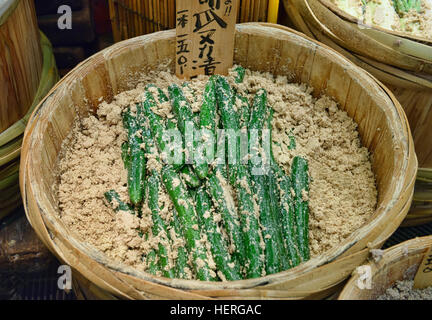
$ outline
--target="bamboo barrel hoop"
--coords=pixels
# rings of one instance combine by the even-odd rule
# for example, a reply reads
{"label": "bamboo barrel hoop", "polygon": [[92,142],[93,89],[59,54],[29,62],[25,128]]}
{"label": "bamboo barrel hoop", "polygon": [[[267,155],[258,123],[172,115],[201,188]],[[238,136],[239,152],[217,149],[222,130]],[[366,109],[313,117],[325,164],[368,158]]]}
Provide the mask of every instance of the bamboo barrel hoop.
{"label": "bamboo barrel hoop", "polygon": [[0,133],[24,116],[30,107],[39,85],[42,68],[42,50],[41,50],[39,33],[33,1],[9,0],[0,2],[0,112]]}
{"label": "bamboo barrel hoop", "polygon": [[337,246],[297,267],[283,272],[255,279],[218,283],[163,278],[140,272],[110,260],[102,254],[80,241],[59,219],[56,196],[52,189],[56,179],[54,171],[61,144],[72,128],[76,117],[83,116],[97,109],[101,97],[109,101],[119,92],[129,89],[134,78],[129,75],[156,67],[162,61],[174,60],[175,30],[165,31],[139,37],[120,42],[96,54],[79,65],[58,83],[34,110],[25,132],[20,167],[20,185],[27,217],[38,235],[48,248],[64,263],[71,266],[76,277],[74,283],[83,297],[146,299],[282,299],[323,298],[334,293],[357,266],[363,263],[367,256],[370,248],[379,248],[397,228],[405,217],[411,204],[417,169],[417,161],[414,150],[413,142],[405,115],[397,100],[378,81],[333,50],[296,32],[278,29],[275,25],[249,23],[237,25],[236,29],[234,62],[252,70],[267,71],[277,75],[289,76],[292,81],[308,83],[314,89],[314,95],[326,93],[338,101],[340,105],[357,123],[362,141],[372,154],[373,169],[376,176],[379,197],[376,211],[368,222]]}
{"label": "bamboo barrel hoop", "polygon": [[371,271],[371,289],[366,288],[360,289],[358,285],[359,277],[358,273],[354,274],[347,283],[339,296],[338,300],[375,300],[381,295],[385,293],[386,289],[392,287],[396,281],[403,280],[413,280],[414,277],[427,251],[432,245],[432,235],[425,237],[421,237],[406,241],[390,248],[384,250],[381,258],[377,262],[373,261],[367,264]]}

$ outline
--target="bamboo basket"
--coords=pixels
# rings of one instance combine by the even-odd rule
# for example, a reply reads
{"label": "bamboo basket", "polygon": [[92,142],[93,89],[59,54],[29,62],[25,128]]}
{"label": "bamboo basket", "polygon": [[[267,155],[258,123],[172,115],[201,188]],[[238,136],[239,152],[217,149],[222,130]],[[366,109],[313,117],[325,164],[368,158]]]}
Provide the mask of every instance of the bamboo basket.
{"label": "bamboo basket", "polygon": [[432,236],[428,236],[409,240],[387,249],[383,253],[382,258],[377,262],[371,262],[367,264],[371,269],[371,289],[360,289],[357,285],[360,275],[356,273],[349,280],[340,294],[338,300],[375,300],[381,295],[385,293],[386,289],[392,287],[396,281],[403,280],[413,280],[416,273],[427,251],[432,245]]}
{"label": "bamboo basket", "polygon": [[24,116],[28,110],[38,89],[42,70],[42,53],[40,43],[40,39],[33,1],[8,0],[4,1],[0,4],[0,64],[2,67],[0,73],[0,133]]}
{"label": "bamboo basket", "polygon": [[[426,72],[426,67],[418,67],[423,70],[415,72],[408,70],[401,69],[396,55],[392,58],[387,55],[383,60],[379,50],[379,45],[387,46],[389,39],[397,42],[402,41],[400,47],[394,49],[400,54],[400,49],[410,53],[417,52],[418,57],[423,53],[424,57],[429,57],[428,64],[432,63],[432,45],[426,46],[422,43],[413,41],[418,39],[404,39],[392,33],[380,38],[373,34],[379,32],[383,35],[384,31],[377,29],[363,29],[340,13],[342,17],[336,14],[337,10],[325,1],[317,0],[284,0],[285,8],[293,24],[301,31],[311,37],[331,47],[370,73],[383,83],[391,90],[403,107],[409,122],[413,137],[419,165],[418,176],[412,210],[408,214],[402,226],[411,226],[432,221],[432,212],[430,203],[432,202],[432,143],[432,131],[430,127],[432,120],[432,76]],[[369,37],[370,43],[364,42],[364,46],[368,46],[372,53],[375,52],[375,56],[371,57],[362,50],[362,44],[355,48],[356,44],[354,38],[348,37],[348,26],[351,33],[355,34],[359,33],[363,37]],[[424,183],[430,184],[428,188],[424,188]],[[429,203],[425,208],[425,202]],[[339,30],[337,25],[339,20]]]}
{"label": "bamboo basket", "polygon": [[[289,17],[297,15],[293,20],[294,23],[300,19],[304,20],[306,24],[311,25],[329,37],[337,44],[351,51],[382,63],[397,67],[401,69],[428,74],[432,74],[432,41],[411,36],[407,34],[403,34],[387,30],[374,26],[367,26],[360,23],[353,17],[343,12],[328,0],[284,0],[284,4]],[[297,11],[296,15],[291,13],[292,10]]]}
{"label": "bamboo basket", "polygon": [[397,228],[404,218],[411,204],[417,167],[412,138],[405,115],[395,97],[372,77],[331,49],[304,37],[297,32],[277,29],[277,25],[250,23],[236,26],[234,61],[252,70],[267,71],[277,75],[287,75],[294,82],[306,82],[314,88],[315,96],[325,92],[336,99],[340,105],[358,124],[363,144],[371,151],[379,195],[377,209],[369,221],[336,247],[290,270],[260,278],[231,282],[217,283],[163,278],[140,272],[114,262],[79,240],[59,219],[56,196],[52,187],[56,182],[55,167],[61,144],[72,128],[76,117],[83,116],[97,109],[101,96],[109,102],[114,95],[133,86],[134,74],[156,67],[162,61],[174,61],[175,47],[175,30],[164,31],[123,41],[101,51],[79,65],[58,83],[36,109],[30,119],[25,133],[20,168],[20,186],[28,219],[38,235],[49,249],[62,261],[73,268],[75,288],[82,297],[145,299],[280,299],[323,298],[334,293],[357,266],[363,263],[367,256],[370,248],[379,248]]}
{"label": "bamboo basket", "polygon": [[[110,17],[111,21],[114,40],[116,42],[149,33],[176,28],[176,21],[175,0],[109,0]],[[279,0],[239,0],[237,16],[237,22],[276,22],[279,4]]]}
{"label": "bamboo basket", "polygon": [[41,46],[43,54],[43,66],[39,86],[32,103],[26,115],[21,119],[16,122],[4,131],[0,133],[0,219],[1,219],[17,208],[22,202],[19,187],[19,168],[21,145],[26,124],[32,112],[36,106],[58,80],[58,75],[54,56],[52,50],[51,44],[44,34],[40,32]]}

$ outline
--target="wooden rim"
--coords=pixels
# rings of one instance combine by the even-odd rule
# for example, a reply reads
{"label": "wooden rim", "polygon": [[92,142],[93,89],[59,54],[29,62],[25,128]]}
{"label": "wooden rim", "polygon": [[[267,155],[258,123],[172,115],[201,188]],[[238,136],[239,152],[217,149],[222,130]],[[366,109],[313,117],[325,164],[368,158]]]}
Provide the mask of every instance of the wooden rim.
{"label": "wooden rim", "polygon": [[[303,0],[291,0],[292,5],[288,6],[288,10],[292,10],[293,6],[299,12],[305,22],[313,25],[314,27],[339,45],[347,48],[352,51],[368,57],[382,62],[391,64],[399,68],[416,72],[423,72],[427,74],[432,74],[432,60],[428,59],[427,60],[407,54],[401,51],[395,46],[390,47],[381,42],[379,37],[374,38],[361,31],[357,23],[353,23],[342,18],[320,1],[316,0],[311,1]],[[406,45],[410,44],[408,39],[398,39]],[[421,46],[417,42],[410,45],[416,45]],[[391,40],[387,40],[386,43],[391,43]],[[415,49],[410,51],[415,54]],[[386,35],[380,34],[381,38]]]}
{"label": "wooden rim", "polygon": [[[284,291],[286,295],[298,296],[300,292],[312,292],[315,280],[310,278],[309,271],[319,269],[320,274],[334,281],[341,275],[328,273],[329,268],[335,266],[344,268],[346,277],[352,270],[352,264],[347,264],[347,260],[357,265],[364,257],[363,249],[369,246],[376,247],[395,230],[406,214],[405,210],[412,194],[412,190],[408,189],[417,168],[415,156],[411,149],[412,141],[403,114],[397,101],[393,101],[382,89],[378,83],[365,72],[334,51],[295,32],[288,32],[259,24],[250,23],[237,26],[237,32],[267,32],[277,36],[286,37],[309,45],[316,50],[327,50],[337,62],[344,66],[371,89],[388,104],[389,110],[385,115],[389,123],[399,126],[394,138],[401,158],[396,165],[400,169],[393,188],[391,201],[384,207],[380,207],[369,223],[357,230],[338,247],[331,249],[326,253],[332,258],[326,259],[321,256],[316,257],[294,269],[256,279],[243,280],[226,283],[215,283],[187,280],[158,278],[143,272],[139,272],[108,260],[84,244],[74,239],[48,212],[55,212],[54,208],[41,205],[40,199],[45,196],[38,191],[35,175],[35,159],[32,155],[32,151],[40,147],[40,140],[37,136],[37,132],[43,132],[44,123],[40,119],[48,117],[51,111],[44,108],[53,97],[61,94],[66,87],[82,70],[90,67],[94,60],[106,58],[118,51],[127,50],[156,38],[161,39],[173,39],[175,31],[166,31],[123,41],[96,54],[80,64],[50,90],[48,95],[33,112],[24,137],[24,148],[21,162],[20,181],[26,212],[31,224],[47,246],[63,261],[72,265],[81,274],[91,275],[92,282],[100,288],[112,292],[121,297],[132,298],[143,298],[144,296],[132,288],[130,283],[155,290],[169,290],[174,297],[185,296],[185,290],[198,290],[202,293],[207,290],[214,292],[218,290],[241,290],[257,288],[265,290],[275,289],[290,281],[296,285]],[[81,257],[87,256],[92,261],[91,266],[85,265],[82,258],[79,262],[71,258],[75,255]],[[386,218],[386,214],[395,216],[395,221],[391,223],[379,223]],[[103,277],[108,275],[117,280],[115,285],[104,282]],[[370,242],[363,239],[364,234],[373,234],[377,240]],[[187,292],[191,298],[208,298],[192,292]]]}
{"label": "wooden rim", "polygon": [[[412,259],[416,256],[417,260],[421,258],[432,245],[432,236],[427,236],[425,237],[421,237],[409,240],[384,250],[381,259],[377,262],[371,262],[365,265],[370,267],[372,278],[372,289],[363,289],[367,290],[375,295],[380,295],[383,288],[378,289],[373,287],[374,281],[376,278],[387,273],[388,268],[394,263]],[[356,291],[358,291],[357,285],[360,275],[356,272],[349,280],[340,294],[337,300],[350,300],[357,299]],[[401,279],[392,279],[393,283],[397,280],[403,280]],[[402,274],[405,270],[401,270]]]}
{"label": "wooden rim", "polygon": [[[384,72],[395,79],[389,82],[399,82],[402,87],[415,86],[417,90],[432,89],[432,77],[428,74],[416,73],[409,71],[400,69],[392,66],[352,52],[335,42],[335,39],[342,40],[338,38],[327,29],[324,33],[316,28],[309,22],[305,21],[297,9],[295,5],[286,4],[285,6],[287,13],[290,17],[293,16],[297,27],[303,32],[313,39],[315,39],[329,46],[338,52],[341,53],[355,63],[368,71],[373,70],[372,73],[376,74],[380,72]],[[401,83],[406,80],[410,82]],[[321,27],[326,28],[323,24]]]}
{"label": "wooden rim", "polygon": [[18,4],[20,0],[6,0],[0,7],[0,26],[5,22],[14,11],[18,5]]}
{"label": "wooden rim", "polygon": [[[410,118],[410,122],[414,125],[413,130],[415,142],[420,144],[419,148],[425,152],[420,153],[419,161],[421,165],[429,166],[430,151],[428,151],[426,141],[428,142],[426,124],[427,124],[426,117],[429,117],[430,104],[432,100],[432,80],[429,75],[425,75],[415,74],[409,71],[405,71],[389,65],[381,63],[357,54],[352,53],[346,49],[341,47],[305,20],[305,23],[311,31],[316,39],[328,45],[348,58],[356,64],[374,75],[381,81],[382,81],[401,98],[406,111]],[[424,113],[419,107],[425,104]],[[422,138],[425,134],[427,138]],[[416,124],[420,124],[419,128]]]}
{"label": "wooden rim", "polygon": [[[351,52],[335,43],[334,41],[316,29],[302,18],[298,13],[297,18],[301,20],[300,25],[297,21],[296,25],[301,27],[302,32],[306,29],[314,38],[330,46],[358,65],[374,75],[386,83],[391,84],[397,87],[408,88],[418,91],[428,90],[432,90],[432,81],[421,77],[416,74],[406,71],[381,63]],[[401,226],[414,226],[426,223],[432,221],[432,210],[425,210],[420,211],[411,209]],[[424,168],[419,168],[418,172],[417,181],[432,182],[432,169]],[[286,8],[289,15],[296,15],[296,6],[292,5]]]}
{"label": "wooden rim", "polygon": [[[386,29],[379,26],[369,26],[363,25],[370,29],[376,30],[382,33],[396,36],[405,39],[411,40],[420,44],[426,43],[427,44],[432,45],[432,40],[422,37],[411,35],[412,34],[397,31]],[[361,24],[355,17],[340,9],[339,7],[328,0],[317,0],[319,1],[343,19],[356,24]]]}

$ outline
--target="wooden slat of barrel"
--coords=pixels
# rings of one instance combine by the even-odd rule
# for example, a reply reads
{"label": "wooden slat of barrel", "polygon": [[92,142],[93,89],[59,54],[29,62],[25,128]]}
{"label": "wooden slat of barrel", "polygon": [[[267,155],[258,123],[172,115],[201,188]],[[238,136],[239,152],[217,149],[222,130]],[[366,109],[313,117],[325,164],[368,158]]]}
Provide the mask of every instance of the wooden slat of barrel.
{"label": "wooden slat of barrel", "polygon": [[39,85],[42,67],[42,54],[38,29],[33,1],[14,0],[6,3],[6,5],[16,6],[15,10],[5,10],[5,13],[0,18],[0,61],[0,133],[25,115],[32,102]]}
{"label": "wooden slat of barrel", "polygon": [[22,204],[22,200],[20,196],[18,181],[18,176],[19,158],[21,149],[22,137],[27,121],[30,116],[32,111],[49,90],[58,80],[58,75],[55,60],[53,54],[51,45],[48,39],[41,32],[41,45],[43,52],[43,66],[39,86],[31,105],[25,116],[11,126],[6,130],[0,133],[0,220],[11,213]]}

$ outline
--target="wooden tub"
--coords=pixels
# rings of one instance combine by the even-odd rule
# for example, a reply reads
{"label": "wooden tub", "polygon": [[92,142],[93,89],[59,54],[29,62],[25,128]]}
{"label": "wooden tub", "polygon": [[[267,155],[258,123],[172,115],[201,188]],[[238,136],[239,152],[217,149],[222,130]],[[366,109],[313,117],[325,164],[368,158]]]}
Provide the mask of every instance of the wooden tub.
{"label": "wooden tub", "polygon": [[162,278],[132,269],[112,261],[83,242],[77,240],[76,236],[67,229],[60,219],[56,196],[52,189],[57,180],[54,171],[61,144],[72,128],[77,116],[84,116],[97,109],[101,97],[110,101],[115,94],[134,86],[132,74],[154,68],[162,61],[168,59],[174,61],[175,43],[175,31],[160,32],[123,41],[94,55],[79,65],[56,85],[33,113],[25,133],[21,163],[20,184],[27,216],[40,238],[57,257],[73,268],[75,282],[82,297],[146,299],[282,299],[323,298],[335,292],[356,267],[365,261],[370,248],[379,248],[396,229],[404,218],[411,203],[417,166],[412,140],[405,115],[395,97],[372,77],[336,52],[293,31],[280,30],[272,26],[252,23],[237,25],[235,43],[235,62],[253,70],[265,71],[288,76],[294,81],[308,83],[315,89],[314,95],[318,96],[324,92],[333,97],[348,114],[357,122],[362,142],[370,151],[379,194],[377,209],[369,221],[336,247],[292,269],[260,278],[230,282],[207,282]]}

